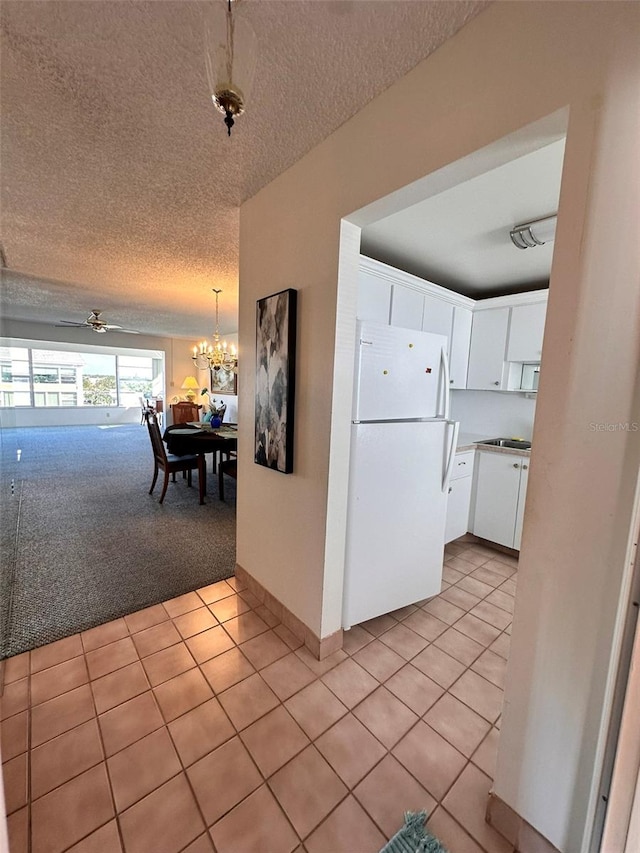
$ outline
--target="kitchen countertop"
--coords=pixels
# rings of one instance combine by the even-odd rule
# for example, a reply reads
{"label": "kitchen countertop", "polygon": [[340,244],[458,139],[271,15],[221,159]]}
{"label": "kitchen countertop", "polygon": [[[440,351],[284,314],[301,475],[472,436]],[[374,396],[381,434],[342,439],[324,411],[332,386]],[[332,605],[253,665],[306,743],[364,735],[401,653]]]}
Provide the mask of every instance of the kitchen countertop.
{"label": "kitchen countertop", "polygon": [[499,453],[526,457],[530,456],[530,450],[526,450],[514,448],[510,448],[479,444],[479,442],[486,440],[503,437],[490,434],[488,435],[465,433],[460,432],[458,438],[456,452],[471,451],[471,450],[480,449],[494,453]]}

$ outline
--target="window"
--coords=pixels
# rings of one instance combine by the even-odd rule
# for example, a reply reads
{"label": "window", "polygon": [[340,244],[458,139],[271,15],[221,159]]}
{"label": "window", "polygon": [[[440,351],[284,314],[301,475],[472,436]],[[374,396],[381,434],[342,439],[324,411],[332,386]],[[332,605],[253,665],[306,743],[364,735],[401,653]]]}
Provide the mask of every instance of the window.
{"label": "window", "polygon": [[153,372],[152,359],[147,357],[118,356],[119,394],[121,405],[132,406],[138,405],[140,396],[151,397],[153,392]]}
{"label": "window", "polygon": [[104,353],[104,347],[87,347],[80,351],[47,350],[24,347],[0,346],[0,406],[69,407],[99,407],[122,406],[138,408],[140,396],[154,396],[162,393],[164,381],[164,357],[162,352],[150,352],[148,356],[139,351]]}
{"label": "window", "polygon": [[82,403],[86,406],[118,406],[116,371],[116,356],[99,354],[83,354],[84,368],[82,383]]}
{"label": "window", "polygon": [[34,384],[57,384],[59,380],[58,367],[51,367],[36,365],[33,366],[33,376]]}
{"label": "window", "polygon": [[0,392],[2,393],[3,405],[14,406],[31,406],[30,368],[29,359],[29,349],[20,347],[0,347]]}

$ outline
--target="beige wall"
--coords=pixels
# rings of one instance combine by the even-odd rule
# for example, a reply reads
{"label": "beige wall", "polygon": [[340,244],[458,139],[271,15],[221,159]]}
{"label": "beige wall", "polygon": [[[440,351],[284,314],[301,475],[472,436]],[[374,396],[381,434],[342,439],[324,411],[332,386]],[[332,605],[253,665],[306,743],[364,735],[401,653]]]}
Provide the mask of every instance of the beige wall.
{"label": "beige wall", "polygon": [[[637,373],[640,353],[640,291],[637,264],[637,127],[640,62],[637,46],[640,8],[634,3],[495,3],[439,50],[241,208],[240,272],[241,422],[238,512],[238,562],[316,632],[326,634],[339,623],[340,548],[331,548],[343,535],[338,512],[327,516],[340,220],[363,206],[568,105],[570,118],[545,344],[545,370],[539,398],[512,658],[495,792],[562,851],[581,851],[591,809],[618,598],[625,562],[631,503],[640,457],[640,433],[596,433],[589,423],[640,420]],[[299,290],[295,473],[285,476],[253,465],[252,432],[255,299],[289,286]],[[344,428],[335,423],[330,488],[340,490],[338,458],[344,457]],[[337,405],[344,405],[341,371],[349,378],[351,364],[336,364]]]}

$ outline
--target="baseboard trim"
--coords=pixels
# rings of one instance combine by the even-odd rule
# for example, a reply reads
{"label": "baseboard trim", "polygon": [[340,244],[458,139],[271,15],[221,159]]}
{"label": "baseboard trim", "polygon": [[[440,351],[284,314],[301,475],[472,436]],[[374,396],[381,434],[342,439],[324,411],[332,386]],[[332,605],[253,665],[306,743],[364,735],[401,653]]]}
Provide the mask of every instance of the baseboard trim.
{"label": "baseboard trim", "polygon": [[273,595],[243,567],[236,563],[235,574],[238,580],[245,584],[252,593],[299,639],[318,660],[322,660],[342,648],[343,642],[343,630],[341,629],[324,638],[320,638]]}
{"label": "baseboard trim", "polygon": [[489,795],[486,813],[486,820],[493,828],[510,842],[515,848],[516,853],[559,853],[558,849],[554,846],[492,791]]}

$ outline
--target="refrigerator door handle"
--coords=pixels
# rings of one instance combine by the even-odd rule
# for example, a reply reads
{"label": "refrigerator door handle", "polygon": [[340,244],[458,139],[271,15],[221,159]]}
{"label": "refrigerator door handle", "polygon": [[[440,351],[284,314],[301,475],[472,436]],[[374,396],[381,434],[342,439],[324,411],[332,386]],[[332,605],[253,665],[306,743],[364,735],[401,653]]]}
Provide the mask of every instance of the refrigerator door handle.
{"label": "refrigerator door handle", "polygon": [[450,378],[448,357],[444,345],[441,349],[441,375],[443,382],[443,391],[444,411],[437,416],[448,421],[450,414]]}
{"label": "refrigerator door handle", "polygon": [[442,493],[447,493],[450,481],[454,458],[456,450],[459,431],[459,422],[447,421],[447,426],[453,426],[453,430],[451,442],[448,455],[448,458],[443,477],[442,488]]}
{"label": "refrigerator door handle", "polygon": [[360,392],[361,378],[362,350],[363,343],[370,343],[368,342],[363,342],[359,331],[358,337],[356,355],[356,362],[354,376],[354,399],[353,403],[354,415],[353,423],[360,423],[360,402],[361,390]]}

